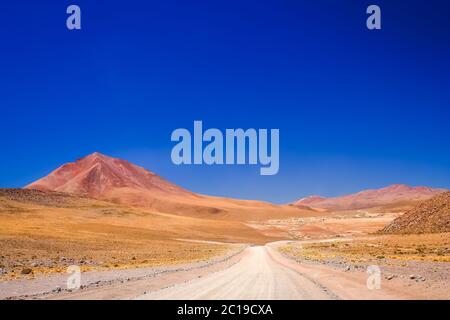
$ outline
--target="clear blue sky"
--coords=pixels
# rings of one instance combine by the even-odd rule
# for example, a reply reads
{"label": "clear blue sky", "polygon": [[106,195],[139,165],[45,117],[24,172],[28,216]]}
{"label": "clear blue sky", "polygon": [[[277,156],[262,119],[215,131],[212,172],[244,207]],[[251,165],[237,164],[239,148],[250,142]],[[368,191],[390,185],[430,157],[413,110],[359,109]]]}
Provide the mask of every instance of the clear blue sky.
{"label": "clear blue sky", "polygon": [[[268,1],[151,1],[47,0],[43,1],[11,1],[3,3],[0,12],[0,137],[0,187],[20,187],[48,173],[59,165],[95,151],[127,159],[143,166],[188,189],[208,194],[286,202],[309,194],[336,195],[398,183],[450,188],[450,2],[445,0],[347,1],[324,0]],[[203,120],[205,127],[228,128],[280,128],[281,144],[280,173],[274,177],[260,176],[258,166],[175,167],[170,160],[170,133],[178,127],[191,128],[194,120]],[[365,28],[365,8],[373,2],[381,6],[383,30],[372,32]],[[74,3],[82,8],[82,31],[72,32],[65,29],[66,7]]]}

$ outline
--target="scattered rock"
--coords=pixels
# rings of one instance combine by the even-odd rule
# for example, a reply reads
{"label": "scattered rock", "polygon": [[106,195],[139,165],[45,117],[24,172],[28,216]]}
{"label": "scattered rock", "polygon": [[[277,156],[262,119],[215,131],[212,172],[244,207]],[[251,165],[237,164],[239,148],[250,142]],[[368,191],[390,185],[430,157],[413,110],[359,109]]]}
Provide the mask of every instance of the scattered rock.
{"label": "scattered rock", "polygon": [[58,293],[62,291],[62,288],[59,286],[56,287],[56,288],[51,291],[54,293]]}
{"label": "scattered rock", "polygon": [[425,279],[423,276],[418,275],[416,278],[416,280],[417,282],[422,281],[422,282],[426,280]]}
{"label": "scattered rock", "polygon": [[[450,190],[439,194],[436,196],[426,201],[421,202],[416,206],[396,219],[383,229],[381,232],[386,233],[441,233],[450,231]],[[419,252],[424,250],[419,248]]]}
{"label": "scattered rock", "polygon": [[418,275],[410,275],[409,278],[411,280],[416,280],[416,282],[422,281],[422,282],[426,280],[425,277]]}
{"label": "scattered rock", "polygon": [[32,269],[30,268],[24,268],[21,270],[21,274],[27,275],[32,273]]}

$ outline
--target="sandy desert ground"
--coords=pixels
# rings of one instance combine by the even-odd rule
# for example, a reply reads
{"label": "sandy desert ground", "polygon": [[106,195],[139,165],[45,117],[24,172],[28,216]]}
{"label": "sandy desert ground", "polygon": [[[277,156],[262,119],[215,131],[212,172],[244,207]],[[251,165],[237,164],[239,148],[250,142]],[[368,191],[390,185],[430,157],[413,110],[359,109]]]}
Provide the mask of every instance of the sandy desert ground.
{"label": "sandy desert ground", "polygon": [[[375,233],[401,213],[378,209],[310,214],[278,219],[243,221],[222,218],[208,219],[159,213],[146,209],[132,208],[107,202],[55,193],[52,198],[41,199],[35,196],[28,200],[16,201],[3,197],[0,202],[1,208],[0,242],[2,247],[1,264],[0,299],[268,299],[449,299],[450,295],[448,291],[450,268],[449,234],[417,235],[383,235]],[[80,265],[82,272],[82,288],[75,291],[65,290],[66,268],[70,265]],[[371,265],[377,265],[382,269],[381,290],[367,289],[367,268]]]}
{"label": "sandy desert ground", "polygon": [[69,265],[80,265],[83,271],[116,268],[145,267],[190,262],[208,259],[226,252],[229,244],[250,242],[259,243],[265,242],[270,238],[238,221],[220,221],[166,214],[144,209],[132,208],[102,201],[56,193],[52,198],[33,195],[29,199],[13,200],[0,196],[0,243],[2,248],[0,258],[0,279],[32,278],[40,274],[64,272]]}

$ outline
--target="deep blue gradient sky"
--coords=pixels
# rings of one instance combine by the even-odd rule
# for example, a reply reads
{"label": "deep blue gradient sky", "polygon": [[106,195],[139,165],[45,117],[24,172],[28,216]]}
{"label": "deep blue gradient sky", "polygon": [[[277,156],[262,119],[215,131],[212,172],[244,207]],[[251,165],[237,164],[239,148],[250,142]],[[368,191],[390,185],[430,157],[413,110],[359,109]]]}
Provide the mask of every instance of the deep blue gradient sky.
{"label": "deep blue gradient sky", "polygon": [[[450,2],[446,0],[346,1],[325,0],[267,1],[208,1],[137,0],[117,1],[83,0],[10,1],[2,3],[0,11],[0,151],[0,187],[20,187],[48,173],[59,165],[96,151],[135,162],[188,189],[207,194],[285,202],[310,194],[331,196],[398,183],[450,188]],[[170,134],[176,127],[192,128],[193,120],[203,120],[205,127],[225,128],[280,128],[280,173],[275,176],[259,176],[259,166],[174,166],[170,159]],[[66,6],[77,3],[82,9],[82,31],[68,31],[65,26]],[[370,31],[365,28],[366,9],[369,4],[379,4],[382,10],[382,31]]]}

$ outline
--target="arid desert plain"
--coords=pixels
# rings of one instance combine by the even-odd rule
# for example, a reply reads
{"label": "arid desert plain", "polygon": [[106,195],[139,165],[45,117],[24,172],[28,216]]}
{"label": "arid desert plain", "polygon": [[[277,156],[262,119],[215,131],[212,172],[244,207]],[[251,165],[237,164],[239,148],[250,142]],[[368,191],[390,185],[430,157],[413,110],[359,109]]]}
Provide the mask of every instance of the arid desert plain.
{"label": "arid desert plain", "polygon": [[[281,205],[257,201],[229,199],[198,194],[182,188],[139,166],[98,153],[94,153],[75,162],[63,165],[45,177],[21,189],[0,189],[0,299],[294,299],[450,299],[450,194],[449,190],[396,185],[335,198],[312,196]],[[80,286],[73,288],[67,285],[74,266],[80,270]]]}

